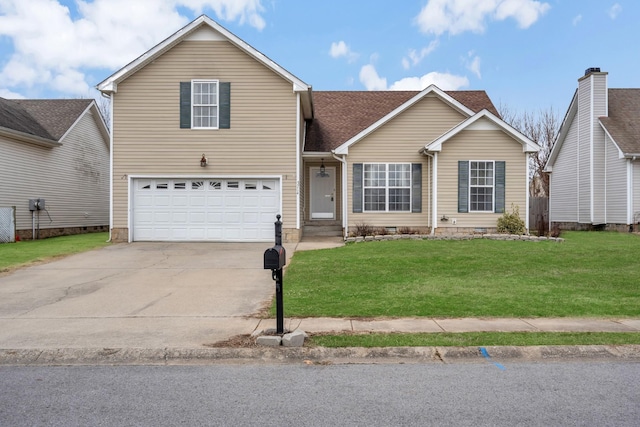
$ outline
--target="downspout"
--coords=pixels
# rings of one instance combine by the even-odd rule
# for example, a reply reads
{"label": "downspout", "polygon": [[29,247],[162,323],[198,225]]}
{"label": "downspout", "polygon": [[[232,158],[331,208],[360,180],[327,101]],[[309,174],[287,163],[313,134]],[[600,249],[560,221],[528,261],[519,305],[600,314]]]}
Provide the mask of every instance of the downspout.
{"label": "downspout", "polygon": [[337,156],[332,150],[332,155],[334,158],[342,163],[342,172],[341,177],[342,187],[341,191],[342,201],[342,214],[343,236],[346,239],[348,236],[348,226],[347,228],[348,221],[347,214],[348,216],[347,197],[347,163],[346,158]]}
{"label": "downspout", "polygon": [[[526,197],[525,208],[525,222],[526,232],[528,236],[530,233],[529,215],[530,193],[530,187],[531,183],[530,178],[530,162],[533,155],[532,153],[527,153],[526,158],[526,184],[525,193]],[[506,213],[506,208],[505,211]]]}
{"label": "downspout", "polygon": [[109,133],[110,145],[109,150],[110,154],[109,167],[109,236],[107,242],[112,242],[113,218],[113,154],[114,150],[113,139],[113,105],[114,101],[112,97],[102,92],[101,93],[102,96],[110,100],[109,105]]}
{"label": "downspout", "polygon": [[301,143],[300,132],[300,113],[301,103],[300,92],[297,92],[296,95],[297,110],[296,121],[296,229],[300,231],[300,217],[301,209],[300,186],[301,167],[300,156]]}
{"label": "downspout", "polygon": [[[437,177],[435,173],[436,167],[436,157],[437,151],[433,154],[429,153],[423,149],[422,154],[427,156],[431,158],[433,162],[432,175],[433,191],[432,204],[433,208],[432,215],[432,223],[430,235],[435,235],[435,229],[437,226],[437,212],[436,214],[437,206]],[[431,197],[431,187],[429,190],[429,194]]]}
{"label": "downspout", "polygon": [[634,217],[634,211],[633,188],[633,164],[636,160],[638,156],[634,156],[628,160],[627,167],[627,199],[628,211],[627,209],[628,224],[630,224],[630,231],[633,231]]}

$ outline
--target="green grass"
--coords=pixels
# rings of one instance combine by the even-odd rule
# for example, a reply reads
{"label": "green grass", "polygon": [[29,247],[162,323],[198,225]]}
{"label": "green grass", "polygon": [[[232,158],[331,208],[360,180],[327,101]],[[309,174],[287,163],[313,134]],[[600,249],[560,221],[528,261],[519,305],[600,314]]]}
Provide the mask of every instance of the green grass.
{"label": "green grass", "polygon": [[327,347],[368,347],[441,346],[524,346],[549,345],[615,345],[640,344],[640,333],[631,332],[615,333],[544,333],[532,332],[510,333],[488,332],[477,332],[473,333],[450,333],[390,334],[334,335],[323,335],[311,336],[307,345]]}
{"label": "green grass", "polygon": [[108,232],[101,232],[99,233],[93,233],[56,237],[39,240],[30,240],[13,243],[0,244],[0,272],[6,271],[36,262],[43,261],[53,258],[86,251],[108,245],[107,241],[108,237]]}
{"label": "green grass", "polygon": [[568,232],[563,235],[565,242],[496,241],[480,239],[462,241],[406,240],[350,244],[341,248],[296,253],[286,271],[284,281],[285,315],[293,317],[397,317],[416,316],[439,317],[640,317],[640,237],[632,234],[610,232]]}

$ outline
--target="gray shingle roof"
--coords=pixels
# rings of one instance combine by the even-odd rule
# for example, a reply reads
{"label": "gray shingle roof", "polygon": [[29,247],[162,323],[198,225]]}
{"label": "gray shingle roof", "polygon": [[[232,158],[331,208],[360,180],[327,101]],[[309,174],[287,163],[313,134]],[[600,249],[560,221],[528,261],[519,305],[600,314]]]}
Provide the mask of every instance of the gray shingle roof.
{"label": "gray shingle roof", "polygon": [[92,99],[59,99],[37,100],[12,100],[0,98],[0,127],[51,140],[58,141],[76,121],[80,115],[91,103]]}
{"label": "gray shingle roof", "polygon": [[[418,91],[313,91],[314,118],[308,127],[305,148],[306,152],[329,152],[370,126],[383,117],[419,93]],[[499,117],[498,113],[485,91],[446,91],[447,94],[474,112],[478,112],[485,108]]]}
{"label": "gray shingle roof", "polygon": [[626,154],[640,154],[640,89],[608,89],[608,117],[600,117],[599,119],[621,150]]}

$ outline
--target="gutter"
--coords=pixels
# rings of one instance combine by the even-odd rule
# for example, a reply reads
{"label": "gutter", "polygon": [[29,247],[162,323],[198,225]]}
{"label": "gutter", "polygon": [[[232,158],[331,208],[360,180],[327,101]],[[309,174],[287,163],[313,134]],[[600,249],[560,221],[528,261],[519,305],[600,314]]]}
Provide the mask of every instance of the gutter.
{"label": "gutter", "polygon": [[348,237],[347,226],[348,222],[347,191],[347,162],[344,154],[341,158],[332,151],[331,153],[334,159],[339,160],[342,164],[342,173],[341,179],[342,193],[341,191],[342,199],[342,212],[343,232],[343,236],[345,239]]}

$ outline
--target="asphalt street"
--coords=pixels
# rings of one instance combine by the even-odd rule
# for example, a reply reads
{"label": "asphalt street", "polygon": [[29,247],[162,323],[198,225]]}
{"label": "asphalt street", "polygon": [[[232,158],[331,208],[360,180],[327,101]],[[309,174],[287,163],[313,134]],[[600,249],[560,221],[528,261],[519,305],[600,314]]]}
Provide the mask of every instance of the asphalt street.
{"label": "asphalt street", "polygon": [[441,365],[425,364],[313,365],[298,364],[290,365],[130,366],[20,367],[0,367],[0,426],[173,426],[177,425],[344,426],[516,426],[569,426],[588,425],[637,426],[640,418],[640,363],[618,362],[508,363],[500,365],[488,362],[482,363]]}

